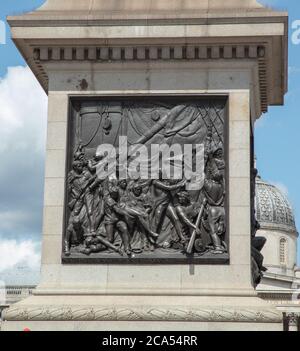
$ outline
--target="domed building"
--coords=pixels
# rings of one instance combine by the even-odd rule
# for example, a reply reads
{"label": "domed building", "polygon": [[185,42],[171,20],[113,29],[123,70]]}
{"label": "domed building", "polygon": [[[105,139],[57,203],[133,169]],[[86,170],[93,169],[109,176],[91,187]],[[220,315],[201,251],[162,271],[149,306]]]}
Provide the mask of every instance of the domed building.
{"label": "domed building", "polygon": [[265,299],[276,302],[285,302],[291,300],[299,295],[300,283],[300,269],[297,265],[297,242],[298,234],[292,207],[283,192],[276,187],[264,181],[258,176],[256,180],[256,216],[257,220],[260,224],[260,230],[258,230],[257,236],[264,236],[267,240],[266,244],[262,251],[264,258],[264,265],[267,269],[261,283],[257,288],[259,295]]}

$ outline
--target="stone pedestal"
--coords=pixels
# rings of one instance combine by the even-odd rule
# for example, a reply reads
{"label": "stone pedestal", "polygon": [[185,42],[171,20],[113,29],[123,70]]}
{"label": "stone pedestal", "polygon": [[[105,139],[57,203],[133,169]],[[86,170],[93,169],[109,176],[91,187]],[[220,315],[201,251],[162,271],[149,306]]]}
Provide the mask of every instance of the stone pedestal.
{"label": "stone pedestal", "polygon": [[[4,314],[3,330],[21,330],[28,326],[31,330],[275,330],[282,330],[282,314],[257,297],[252,281],[251,262],[251,140],[255,120],[267,109],[268,105],[281,104],[286,90],[287,42],[287,14],[267,10],[253,1],[232,1],[224,9],[222,1],[191,2],[173,1],[174,8],[167,12],[162,1],[150,9],[147,2],[122,2],[118,11],[113,11],[101,1],[94,1],[94,11],[85,10],[85,1],[70,1],[59,2],[49,0],[41,9],[32,14],[9,18],[14,40],[49,96],[47,156],[46,167],[41,281],[33,296],[11,307]],[[228,150],[228,211],[229,263],[223,264],[103,264],[62,264],[62,239],[64,228],[64,210],[66,186],[68,118],[71,98],[103,97],[108,98],[117,97],[223,97],[227,100]]]}
{"label": "stone pedestal", "polygon": [[213,296],[212,291],[206,292],[206,296],[183,295],[173,296],[168,292],[161,296],[137,295],[125,295],[115,296],[111,294],[107,295],[100,295],[91,291],[78,295],[78,290],[75,295],[64,295],[58,296],[56,291],[53,295],[37,296],[27,299],[25,304],[12,306],[5,315],[6,321],[4,325],[4,330],[21,330],[27,327],[33,330],[107,330],[111,331],[124,330],[172,331],[177,330],[187,331],[191,330],[200,331],[258,330],[262,331],[273,330],[282,331],[282,314],[266,305],[264,301],[254,296],[250,297],[249,294],[242,296],[233,296],[233,292],[222,291],[222,296]]}

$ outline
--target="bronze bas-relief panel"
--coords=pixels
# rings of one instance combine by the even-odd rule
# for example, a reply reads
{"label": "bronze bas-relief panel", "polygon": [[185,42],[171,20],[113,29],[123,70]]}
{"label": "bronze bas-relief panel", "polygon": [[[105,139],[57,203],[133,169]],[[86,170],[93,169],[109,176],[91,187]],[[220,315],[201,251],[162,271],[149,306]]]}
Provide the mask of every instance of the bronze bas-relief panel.
{"label": "bronze bas-relief panel", "polygon": [[[185,263],[208,264],[224,264],[229,262],[227,219],[227,117],[227,98],[176,97],[172,98],[162,97],[158,98],[71,99],[68,133],[68,153],[62,262],[67,263],[121,263],[144,264],[155,263],[174,264]],[[130,174],[124,179],[124,163],[118,162],[120,158],[119,153],[125,147],[119,144],[120,137],[127,136],[126,147],[135,149],[136,145],[142,145],[150,155],[147,164],[149,168],[149,179]],[[172,170],[170,174],[166,174],[161,162],[156,165],[157,173],[153,172],[153,145],[164,145],[181,147],[182,152],[171,152],[168,159]],[[116,172],[105,177],[99,175],[99,166],[107,161],[107,153],[101,153],[98,146],[113,145],[116,150]],[[185,145],[192,145],[192,179],[186,176]],[[182,177],[174,176],[174,165],[182,167]],[[128,166],[135,157],[130,154],[127,158]]]}

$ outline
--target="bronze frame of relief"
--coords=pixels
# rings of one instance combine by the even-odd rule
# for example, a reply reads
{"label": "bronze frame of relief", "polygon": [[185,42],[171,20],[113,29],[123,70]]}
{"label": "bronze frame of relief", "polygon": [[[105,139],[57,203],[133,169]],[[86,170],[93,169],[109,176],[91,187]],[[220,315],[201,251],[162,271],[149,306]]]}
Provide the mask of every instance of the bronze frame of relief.
{"label": "bronze frame of relief", "polygon": [[[228,96],[223,94],[217,95],[201,95],[197,94],[179,95],[161,94],[158,96],[149,95],[137,96],[92,96],[94,97],[72,96],[69,97],[69,105],[67,129],[66,168],[64,207],[63,232],[62,239],[63,243],[62,258],[62,264],[137,264],[141,265],[153,264],[170,265],[185,264],[208,265],[225,265],[230,263],[230,257],[229,246],[230,242],[229,231],[229,125]],[[196,105],[200,102],[211,109],[215,107],[214,103],[222,104],[223,123],[222,134],[219,138],[222,145],[222,159],[224,164],[223,173],[223,182],[225,190],[224,194],[222,207],[224,212],[223,227],[225,227],[223,234],[222,247],[215,243],[210,234],[205,234],[210,236],[211,244],[202,244],[202,233],[199,238],[199,231],[192,230],[189,235],[194,237],[192,253],[188,253],[192,240],[189,236],[186,243],[182,242],[184,249],[179,246],[177,250],[168,248],[159,247],[149,239],[151,244],[147,251],[131,254],[124,251],[126,247],[126,242],[122,236],[124,229],[121,224],[118,230],[120,244],[116,245],[110,240],[103,240],[103,236],[98,235],[96,241],[91,244],[84,239],[84,242],[82,251],[72,251],[70,242],[66,242],[66,237],[70,238],[73,234],[67,235],[70,222],[71,213],[70,206],[70,174],[73,169],[74,163],[79,164],[86,157],[85,168],[92,164],[92,155],[86,156],[84,147],[78,147],[78,135],[76,135],[76,121],[78,122],[76,115],[84,107],[98,105],[98,109],[106,103],[110,105],[120,104],[123,108],[129,104],[138,104],[142,103],[149,104],[159,103],[158,106],[176,106],[189,102],[186,107],[191,108],[193,103]],[[99,121],[99,125],[96,129],[101,129],[106,136],[113,130],[114,123],[110,120],[108,111],[104,123]],[[110,216],[111,214],[111,205],[122,200],[113,199],[109,189],[103,196],[104,208],[106,205]],[[194,219],[194,225],[198,218],[202,224],[201,211],[207,215],[206,207],[210,207],[206,199],[200,207],[200,200],[194,201],[199,205],[197,209],[199,214]],[[139,227],[144,225],[143,231],[148,232],[149,236],[156,233],[157,230],[147,229],[143,223],[138,223]],[[114,248],[109,246],[109,250],[93,251],[96,248],[105,245],[107,250],[109,243],[113,243]],[[204,117],[201,116],[204,123],[207,115],[211,124],[216,123],[216,119],[213,123],[209,110]],[[71,179],[81,179],[80,173],[72,175]],[[115,249],[123,247],[123,256]],[[72,226],[76,229],[78,220],[76,219]],[[87,186],[95,185],[92,179]],[[152,121],[156,121],[157,116],[155,114]],[[156,245],[154,250],[152,251],[151,245]],[[121,108],[121,120],[124,113]],[[139,217],[133,217],[136,223]],[[99,114],[102,119],[103,110]],[[208,128],[205,135],[207,139]],[[91,238],[90,231],[87,236]],[[196,242],[198,251],[195,250]],[[115,187],[109,185],[110,189]],[[216,126],[215,133],[218,133]],[[217,215],[213,214],[209,218]],[[198,242],[194,241],[197,237]],[[102,136],[102,142],[105,142]],[[108,201],[104,200],[110,197]],[[107,236],[108,231],[105,228]],[[94,248],[91,252],[90,248]],[[212,143],[213,136],[210,142]],[[75,140],[77,137],[77,144]],[[190,202],[191,205],[195,203]],[[68,246],[70,249],[68,253]]]}

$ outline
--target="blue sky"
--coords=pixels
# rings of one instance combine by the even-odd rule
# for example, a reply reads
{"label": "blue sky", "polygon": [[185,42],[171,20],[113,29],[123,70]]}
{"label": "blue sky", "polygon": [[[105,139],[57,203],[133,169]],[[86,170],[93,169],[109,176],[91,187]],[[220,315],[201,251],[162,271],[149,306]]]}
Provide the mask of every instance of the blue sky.
{"label": "blue sky", "polygon": [[[10,34],[8,26],[6,28],[6,39],[7,45],[0,45],[0,77],[3,77],[5,74],[8,66],[16,66],[21,64],[25,64],[21,56],[10,39]],[[43,4],[46,0],[11,0],[7,1],[0,1],[0,20],[6,22],[6,16],[9,15],[19,14],[19,13],[31,11]]]}
{"label": "blue sky", "polygon": [[[261,0],[261,2],[277,9],[288,10],[290,15],[289,62],[289,91],[285,99],[285,106],[269,108],[269,112],[260,119],[257,123],[255,134],[257,162],[260,174],[264,179],[277,185],[287,194],[295,210],[298,230],[300,226],[300,160],[299,156],[300,144],[300,118],[299,113],[300,85],[300,45],[294,45],[291,39],[293,21],[300,20],[300,0]],[[4,218],[7,222],[6,226],[0,224],[0,237],[18,240],[29,238],[38,243],[40,241],[43,194],[44,151],[43,147],[45,119],[37,128],[30,116],[36,114],[44,114],[46,105],[46,96],[32,80],[32,92],[36,91],[34,98],[34,103],[27,102],[18,97],[21,103],[27,106],[23,112],[25,116],[32,125],[28,135],[20,130],[20,148],[12,147],[7,150],[11,152],[10,161],[4,166],[6,173],[6,180],[13,175],[14,159],[19,157],[23,172],[31,172],[30,180],[21,184],[16,180],[13,186],[16,190],[12,192],[3,185],[0,190],[0,222],[4,220],[1,211],[5,212]],[[10,39],[9,29],[6,25],[6,45],[0,45],[0,83],[9,78],[10,83],[6,84],[4,97],[0,95],[0,103],[6,99],[8,92],[14,88],[17,94],[19,88],[22,95],[22,82],[32,79],[30,71],[21,67],[12,70],[8,67],[25,66],[25,62]],[[0,2],[0,20],[4,22],[8,14],[15,14],[32,10],[43,4],[45,0],[10,0]],[[15,215],[11,209],[17,202],[23,205],[18,209],[14,209],[19,215],[24,207],[32,209],[25,217],[17,216],[24,219],[17,225],[11,226],[9,221],[14,221]],[[18,252],[22,260],[29,257],[37,249],[29,240]],[[36,143],[38,151],[24,160],[24,156],[20,155],[20,150],[26,150],[26,143]],[[0,147],[0,154],[4,155],[9,153]],[[297,257],[300,263],[300,245]],[[16,126],[22,122],[15,120]],[[38,266],[38,259],[36,258],[35,266]],[[36,132],[34,139],[30,139],[35,132]],[[28,196],[28,189],[32,189]],[[39,139],[40,133],[43,137]],[[9,133],[5,136],[9,138]]]}
{"label": "blue sky", "polygon": [[[300,88],[300,45],[294,45],[291,39],[293,31],[292,24],[295,20],[300,20],[300,0],[267,0],[259,2],[270,5],[277,9],[288,10],[289,14],[289,81],[289,90],[285,97],[285,106],[270,107],[269,112],[258,121],[256,127],[255,135],[257,162],[258,168],[261,175],[264,179],[279,185],[288,192],[288,196],[295,210],[296,219],[298,231],[300,231],[300,159],[299,155],[300,145],[300,117],[299,110]],[[298,242],[298,263],[300,263],[300,239]]]}

